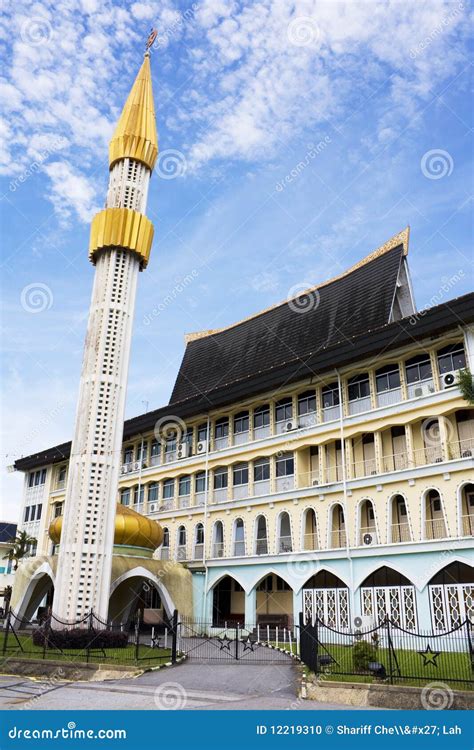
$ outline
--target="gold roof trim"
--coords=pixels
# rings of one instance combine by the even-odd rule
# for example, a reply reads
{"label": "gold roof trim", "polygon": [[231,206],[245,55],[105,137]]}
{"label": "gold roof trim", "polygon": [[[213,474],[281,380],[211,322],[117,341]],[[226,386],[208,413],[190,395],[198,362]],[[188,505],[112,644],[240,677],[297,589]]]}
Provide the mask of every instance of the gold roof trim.
{"label": "gold roof trim", "polygon": [[128,208],[107,208],[95,215],[91,224],[89,255],[91,262],[95,263],[96,253],[103,248],[116,247],[126,249],[139,255],[141,262],[141,270],[147,266],[149,260],[154,234],[153,224],[145,215]]}
{"label": "gold roof trim", "polygon": [[[410,227],[408,226],[395,235],[382,245],[350,268],[342,273],[330,279],[313,286],[301,292],[292,299],[295,299],[303,295],[322,288],[348,275],[394,248],[403,244],[403,253],[405,257],[408,253]],[[266,313],[291,301],[291,298],[277,303],[227,326],[217,329],[212,329],[199,332],[193,332],[185,334],[185,343],[187,344],[193,341],[223,332]]]}
{"label": "gold roof trim", "polygon": [[[138,513],[129,507],[117,504],[115,523],[114,544],[155,550],[163,542],[163,530],[160,524]],[[59,516],[53,520],[49,527],[48,532],[50,538],[55,544],[59,544],[62,530],[63,521],[63,517]]]}
{"label": "gold roof trim", "polygon": [[130,92],[109,145],[109,161],[110,169],[118,159],[129,158],[142,162],[152,171],[158,155],[158,144],[149,54],[147,53]]}

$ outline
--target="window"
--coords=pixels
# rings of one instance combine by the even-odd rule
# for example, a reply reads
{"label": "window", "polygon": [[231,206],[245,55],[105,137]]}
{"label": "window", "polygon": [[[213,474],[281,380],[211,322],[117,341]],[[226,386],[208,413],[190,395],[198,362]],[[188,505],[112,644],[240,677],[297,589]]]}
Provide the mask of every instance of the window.
{"label": "window", "polygon": [[293,409],[292,404],[292,397],[287,397],[275,403],[275,418],[276,422],[280,422],[288,420],[292,418],[292,413]]}
{"label": "window", "polygon": [[141,444],[137,447],[137,461],[144,461],[147,459],[148,449],[148,443],[144,442],[145,443]]}
{"label": "window", "polygon": [[314,391],[309,391],[304,393],[303,393],[298,396],[298,415],[301,416],[307,414],[316,412],[316,395]]}
{"label": "window", "polygon": [[42,511],[42,504],[38,504],[36,507],[36,520],[40,520],[41,519]]}
{"label": "window", "polygon": [[233,467],[233,485],[235,486],[240,485],[244,485],[248,484],[248,464],[239,464]]}
{"label": "window", "polygon": [[197,441],[200,442],[206,441],[208,438],[208,427],[207,423],[202,423],[204,424],[199,425],[197,429]]}
{"label": "window", "polygon": [[165,453],[168,454],[175,452],[176,448],[177,438],[176,434],[172,435],[166,439],[165,446]]}
{"label": "window", "polygon": [[62,515],[62,511],[63,507],[62,503],[56,503],[54,506],[54,514],[53,512],[54,518],[60,517]]}
{"label": "window", "polygon": [[270,479],[270,463],[269,459],[263,458],[254,462],[254,482],[264,481]]}
{"label": "window", "polygon": [[143,503],[144,499],[144,485],[138,486],[138,485],[134,487],[134,499],[133,497],[134,504]]}
{"label": "window", "polygon": [[244,524],[242,519],[236,519],[234,527],[234,556],[240,556],[245,554],[245,543],[244,528]]}
{"label": "window", "polygon": [[59,468],[58,472],[58,476],[57,480],[59,484],[65,482],[67,470],[67,466],[63,466]]}
{"label": "window", "polygon": [[186,443],[188,446],[190,450],[191,450],[193,442],[193,432],[192,428],[187,428],[183,433],[181,438],[181,442]]}
{"label": "window", "polygon": [[129,446],[124,449],[123,459],[123,463],[126,464],[131,463],[133,460],[133,446]]}
{"label": "window", "polygon": [[214,472],[214,489],[220,489],[227,488],[228,484],[228,475],[226,467],[217,468]]}
{"label": "window", "polygon": [[130,502],[130,488],[125,488],[121,490],[120,497],[120,503],[125,506],[129,506]]}
{"label": "window", "polygon": [[170,540],[169,533],[169,529],[165,527],[163,530],[163,541],[162,546],[166,548],[169,547]]}
{"label": "window", "polygon": [[238,433],[248,432],[249,428],[249,413],[247,411],[238,413],[234,417],[234,434],[240,434]]}
{"label": "window", "polygon": [[463,345],[460,342],[443,348],[437,352],[438,362],[438,366],[440,374],[464,368],[466,367],[466,359]]}
{"label": "window", "polygon": [[273,590],[273,575],[269,574],[259,583],[257,587],[257,591],[262,591],[267,593],[271,593]]}
{"label": "window", "polygon": [[151,458],[158,457],[161,455],[161,445],[158,440],[154,439],[151,444]]}
{"label": "window", "polygon": [[322,396],[323,408],[328,408],[339,405],[339,391],[337,383],[332,383],[328,385],[323,387],[322,392]]}
{"label": "window", "polygon": [[185,546],[186,544],[186,530],[184,526],[180,526],[178,530],[178,545],[181,546]]}
{"label": "window", "polygon": [[388,365],[376,371],[376,389],[377,393],[381,393],[385,391],[396,389],[400,387],[400,375],[398,365]]}
{"label": "window", "polygon": [[218,439],[227,437],[229,433],[229,422],[228,417],[223,417],[215,422],[215,432],[214,430],[215,439]]}
{"label": "window", "polygon": [[191,477],[188,475],[179,478],[179,496],[185,496],[190,495],[191,489]]}
{"label": "window", "polygon": [[148,485],[148,501],[150,502],[154,502],[158,501],[159,493],[159,486],[158,482],[153,482]]}
{"label": "window", "polygon": [[270,422],[270,410],[269,405],[265,404],[255,408],[253,418],[253,422],[254,428],[259,428],[269,426]]}
{"label": "window", "polygon": [[42,469],[41,472],[41,476],[40,483],[41,485],[45,483],[46,479],[46,469]]}
{"label": "window", "polygon": [[405,362],[406,381],[409,384],[431,379],[432,375],[431,363],[429,354],[421,354],[410,359]]}
{"label": "window", "polygon": [[163,499],[172,499],[174,496],[174,483],[175,485],[174,479],[168,479],[163,481],[163,491],[162,495]]}
{"label": "window", "polygon": [[202,523],[198,523],[196,527],[196,544],[199,545],[203,545],[204,543],[204,527]]}
{"label": "window", "polygon": [[370,396],[370,388],[368,375],[369,374],[365,373],[349,379],[348,382],[348,395],[349,401],[351,401],[363,398]]}
{"label": "window", "polygon": [[32,487],[34,483],[34,472],[32,472],[29,474],[28,483],[28,487]]}
{"label": "window", "polygon": [[24,520],[25,523],[29,521],[30,511],[30,506],[25,507]]}
{"label": "window", "polygon": [[42,469],[29,474],[28,485],[30,487],[42,485],[46,482],[46,469]]}
{"label": "window", "polygon": [[293,454],[284,454],[276,459],[276,477],[290,476],[294,474],[294,459]]}
{"label": "window", "polygon": [[206,488],[206,473],[204,472],[200,472],[195,475],[195,491],[196,493],[200,493],[205,492]]}

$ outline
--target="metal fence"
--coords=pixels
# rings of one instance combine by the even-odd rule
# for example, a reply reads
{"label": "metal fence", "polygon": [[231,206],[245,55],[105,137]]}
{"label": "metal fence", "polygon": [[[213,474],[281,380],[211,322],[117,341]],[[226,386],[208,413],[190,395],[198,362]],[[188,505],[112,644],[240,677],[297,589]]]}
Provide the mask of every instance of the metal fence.
{"label": "metal fence", "polygon": [[371,629],[350,631],[331,628],[318,617],[314,623],[305,623],[301,613],[300,618],[300,659],[317,675],[322,679],[364,682],[384,682],[419,686],[437,680],[445,682],[461,689],[472,689],[474,664],[473,635],[473,624],[468,619],[448,632],[405,630],[388,618]]}
{"label": "metal fence", "polygon": [[48,613],[41,621],[24,619],[10,609],[7,613],[0,642],[4,662],[14,658],[28,659],[59,660],[69,663],[78,662],[123,665],[150,666],[162,663],[175,663],[177,658],[177,632],[178,614],[176,610],[168,625],[151,627],[143,622],[140,612],[128,623],[108,623],[103,621],[92,612],[80,620],[65,622]]}

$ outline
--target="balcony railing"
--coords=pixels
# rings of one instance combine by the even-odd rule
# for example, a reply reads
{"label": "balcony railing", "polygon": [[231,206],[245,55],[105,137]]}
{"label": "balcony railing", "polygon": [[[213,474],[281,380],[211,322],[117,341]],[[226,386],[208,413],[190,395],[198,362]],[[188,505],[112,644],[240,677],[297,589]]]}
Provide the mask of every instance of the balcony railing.
{"label": "balcony railing", "polygon": [[234,500],[238,500],[246,498],[249,496],[248,484],[242,484],[240,485],[234,485],[232,488],[232,495]]}
{"label": "balcony railing", "polygon": [[253,491],[254,496],[260,496],[265,495],[270,493],[270,479],[266,480],[262,480],[254,482],[254,493]]}
{"label": "balcony railing", "polygon": [[256,540],[256,550],[255,550],[257,555],[264,555],[268,554],[268,540],[265,538],[261,538]]}
{"label": "balcony railing", "polygon": [[228,488],[226,487],[224,488],[220,488],[214,489],[213,494],[213,500],[215,503],[227,501],[228,497]]}
{"label": "balcony railing", "polygon": [[377,406],[381,407],[386,406],[393,405],[400,402],[402,399],[402,395],[401,388],[395,388],[393,389],[384,391],[377,394]]}
{"label": "balcony railing", "polygon": [[408,399],[416,398],[434,393],[435,393],[435,388],[433,380],[430,378],[425,380],[424,380],[413,383],[407,384],[407,393]]}
{"label": "balcony railing", "polygon": [[391,543],[411,542],[411,537],[410,528],[408,522],[403,523],[393,523],[391,526]]}
{"label": "balcony railing", "polygon": [[403,453],[390,454],[383,457],[383,461],[384,471],[387,472],[402,470],[408,468],[408,459],[407,455],[404,451]]}
{"label": "balcony railing", "polygon": [[322,410],[322,421],[327,422],[335,420],[340,418],[340,405],[325,407]]}
{"label": "balcony railing", "polygon": [[346,531],[342,529],[336,530],[331,531],[330,539],[331,543],[331,548],[338,548],[345,547],[347,542]]}
{"label": "balcony railing", "polygon": [[303,538],[303,547],[305,551],[314,550],[318,550],[318,542],[316,530],[312,532],[304,533]]}
{"label": "balcony railing", "polygon": [[470,536],[474,535],[474,515],[469,514],[467,515],[462,515],[461,517],[462,525],[462,532],[463,536]]}
{"label": "balcony railing", "polygon": [[242,431],[244,432],[234,433],[233,440],[233,444],[236,445],[241,445],[246,443],[249,442],[249,432],[247,431]]}
{"label": "balcony railing", "polygon": [[349,401],[348,406],[348,411],[350,415],[354,415],[371,410],[371,396],[366,397],[360,398]]}
{"label": "balcony railing", "polygon": [[353,477],[356,478],[364,477],[374,475],[377,473],[377,467],[375,458],[370,458],[372,459],[367,459],[353,463]]}
{"label": "balcony railing", "polygon": [[285,536],[280,536],[278,540],[278,553],[285,553],[292,552],[292,539],[290,535]]}
{"label": "balcony railing", "polygon": [[229,441],[228,436],[224,436],[226,437],[215,438],[214,441],[214,450],[217,451],[222,450],[228,447]]}
{"label": "balcony railing", "polygon": [[438,519],[426,519],[425,524],[425,537],[430,540],[446,538],[447,534],[445,521],[443,517]]}
{"label": "balcony railing", "polygon": [[275,482],[275,492],[281,492],[290,490],[294,488],[294,475],[287,475],[285,476],[276,477]]}
{"label": "balcony railing", "polygon": [[185,495],[179,495],[178,498],[178,507],[181,509],[190,507],[191,498],[189,493]]}

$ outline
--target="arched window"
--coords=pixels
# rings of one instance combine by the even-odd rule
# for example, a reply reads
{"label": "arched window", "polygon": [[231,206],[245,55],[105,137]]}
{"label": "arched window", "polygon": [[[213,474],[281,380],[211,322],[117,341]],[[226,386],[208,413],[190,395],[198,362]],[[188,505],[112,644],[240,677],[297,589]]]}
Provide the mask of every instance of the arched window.
{"label": "arched window", "polygon": [[161,551],[161,555],[160,556],[162,560],[169,560],[170,537],[168,528],[164,526],[163,531],[163,539]]}
{"label": "arched window", "polygon": [[456,561],[445,567],[433,576],[429,583],[429,591],[433,629],[445,631],[456,627],[467,620],[474,622],[474,568],[464,563]]}
{"label": "arched window", "polygon": [[212,558],[220,558],[224,556],[224,542],[223,525],[221,521],[216,521],[214,525],[213,531],[212,552]]}
{"label": "arched window", "polygon": [[198,560],[202,560],[204,555],[204,525],[201,523],[197,523],[195,530],[194,555],[194,559]]}
{"label": "arched window", "polygon": [[414,630],[417,626],[417,619],[415,590],[412,582],[399,572],[386,566],[382,566],[366,578],[361,585],[361,609],[363,616],[368,617],[367,628],[384,622],[388,617],[394,625],[409,630]]}
{"label": "arched window", "polygon": [[321,570],[306,581],[303,587],[303,613],[304,621],[314,623],[316,619],[332,628],[341,629],[350,628],[349,591],[347,585],[335,575],[325,570]]}
{"label": "arched window", "polygon": [[317,522],[315,512],[313,508],[309,508],[304,511],[303,522],[303,550],[314,550],[318,549]]}
{"label": "arched window", "polygon": [[186,560],[187,556],[187,550],[186,529],[182,524],[178,529],[177,542],[177,560]]}
{"label": "arched window", "polygon": [[431,489],[425,495],[424,503],[425,505],[425,539],[441,539],[447,536],[446,526],[441,498],[437,490]]}
{"label": "arched window", "polygon": [[340,548],[346,546],[347,543],[346,538],[345,521],[344,512],[342,505],[338,503],[336,503],[331,510],[330,521],[330,548]]}
{"label": "arched window", "polygon": [[371,500],[366,499],[362,501],[360,506],[359,529],[359,533],[358,544],[362,546],[370,546],[379,543],[377,532],[374,506]]}
{"label": "arched window", "polygon": [[291,524],[288,512],[284,511],[280,514],[278,521],[277,553],[285,553],[292,552],[292,547]]}
{"label": "arched window", "polygon": [[245,555],[245,533],[244,524],[243,520],[239,518],[234,523],[234,537],[233,552],[234,556],[241,556]]}
{"label": "arched window", "polygon": [[120,492],[120,503],[125,506],[129,506],[130,504],[130,488],[123,488]]}
{"label": "arched window", "polygon": [[255,552],[257,555],[268,554],[268,545],[267,524],[265,516],[259,515],[256,519],[256,531],[255,548]]}
{"label": "arched window", "polygon": [[463,486],[461,490],[460,519],[461,536],[474,536],[474,484],[470,483]]}
{"label": "arched window", "polygon": [[405,498],[401,495],[397,494],[391,498],[389,513],[389,518],[390,530],[389,539],[392,543],[409,542],[411,541],[411,534],[408,515],[408,511]]}

